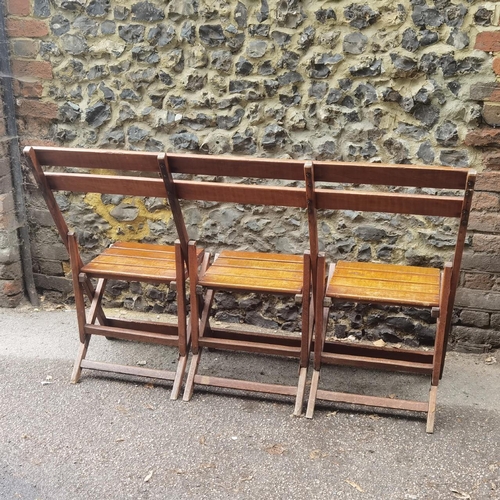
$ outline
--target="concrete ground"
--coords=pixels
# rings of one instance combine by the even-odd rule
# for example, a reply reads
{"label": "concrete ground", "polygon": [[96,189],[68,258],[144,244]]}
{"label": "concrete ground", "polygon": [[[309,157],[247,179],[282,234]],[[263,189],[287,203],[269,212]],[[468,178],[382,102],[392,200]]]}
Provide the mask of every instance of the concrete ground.
{"label": "concrete ground", "polygon": [[[191,402],[170,401],[170,383],[84,371],[80,384],[71,386],[69,379],[78,344],[76,318],[72,310],[39,311],[26,307],[14,310],[0,309],[0,499],[58,500],[85,499],[336,499],[432,500],[443,499],[500,499],[500,356],[493,354],[480,355],[449,353],[445,373],[439,388],[435,433],[427,436],[424,416],[381,412],[331,404],[318,405],[314,420],[292,417],[293,404],[286,397],[250,396],[219,390],[196,389]],[[426,397],[429,382],[426,378],[349,369],[330,369],[323,374],[321,381],[337,387],[401,397]],[[203,355],[201,367],[205,373],[233,374],[247,370],[260,380],[296,383],[297,363],[273,358],[259,359],[233,353],[210,352]],[[88,358],[157,367],[175,366],[176,356],[172,349],[97,338],[91,342]]]}

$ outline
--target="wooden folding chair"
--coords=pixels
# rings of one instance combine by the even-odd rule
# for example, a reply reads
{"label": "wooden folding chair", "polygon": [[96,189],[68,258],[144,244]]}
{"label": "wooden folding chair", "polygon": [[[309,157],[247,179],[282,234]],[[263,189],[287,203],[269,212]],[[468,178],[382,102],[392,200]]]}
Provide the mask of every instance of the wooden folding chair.
{"label": "wooden folding chair", "polygon": [[[69,230],[52,191],[69,191],[83,193],[101,193],[148,197],[166,197],[165,187],[159,172],[157,154],[121,151],[52,148],[44,147],[26,147],[24,152],[61,237],[69,253],[80,339],[80,346],[70,382],[79,382],[82,368],[169,380],[173,380],[171,399],[178,398],[187,362],[189,337],[186,315],[186,286],[187,270],[184,255],[187,250],[184,224],[177,210],[173,214],[177,228],[181,229],[178,239],[173,246],[128,242],[116,242],[87,264],[82,263],[75,233]],[[108,279],[170,285],[177,290],[177,324],[119,319],[107,317],[101,304]],[[180,352],[176,372],[100,362],[86,359],[86,354],[92,335],[102,335],[108,338],[129,340],[177,347]],[[44,171],[43,167],[63,167],[63,172]],[[101,170],[110,171],[115,175],[103,175]],[[86,310],[85,295],[91,306]]]}
{"label": "wooden folding chair", "polygon": [[[433,433],[438,383],[443,371],[446,349],[466,232],[468,218],[476,174],[472,170],[441,167],[421,167],[406,165],[344,164],[314,163],[314,181],[308,192],[309,201],[318,210],[345,210],[458,218],[458,227],[453,261],[445,264],[443,269],[371,262],[355,262],[339,261],[331,265],[326,279],[325,254],[318,255],[316,290],[314,369],[306,417],[312,418],[316,399],[370,406],[414,411],[427,413],[427,433]],[[338,302],[367,303],[431,308],[432,314],[437,320],[434,347],[432,351],[393,348],[325,340],[331,300]],[[407,372],[432,375],[428,402],[412,401],[336,392],[318,389],[320,370],[322,363]],[[400,187],[433,188],[436,194],[414,194],[353,189],[353,184]],[[314,187],[320,183],[337,183],[336,189]]]}
{"label": "wooden folding chair", "polygon": [[[209,253],[204,251],[201,266],[198,266],[198,250],[195,242],[190,242],[188,251],[192,339],[192,358],[183,397],[186,401],[191,398],[195,384],[267,393],[295,396],[295,415],[300,414],[302,410],[312,330],[310,299],[311,267],[309,252],[299,255],[234,251],[223,249],[211,263]],[[306,208],[306,197],[304,188],[251,184],[238,184],[221,182],[222,177],[242,177],[264,179],[304,180],[304,164],[296,161],[205,156],[170,155],[162,157],[160,161],[164,179],[171,193],[181,199],[237,203],[243,205],[258,205]],[[218,290],[236,292],[251,292],[295,296],[300,299],[302,312],[302,326],[301,337],[245,331],[215,327],[210,325],[209,317],[214,294]],[[299,378],[297,386],[289,386],[201,375],[197,374],[202,351],[204,347],[218,349],[299,358]],[[217,182],[210,180],[173,180],[171,174],[190,174],[216,177]]]}

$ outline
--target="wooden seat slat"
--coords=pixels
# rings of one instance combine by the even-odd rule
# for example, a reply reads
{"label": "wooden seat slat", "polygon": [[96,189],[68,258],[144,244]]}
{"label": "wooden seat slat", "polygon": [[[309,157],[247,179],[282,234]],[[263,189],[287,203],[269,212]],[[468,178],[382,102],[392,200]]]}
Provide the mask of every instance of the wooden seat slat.
{"label": "wooden seat slat", "polygon": [[152,270],[152,272],[156,270],[160,271],[164,269],[175,269],[175,259],[161,258],[156,258],[120,255],[101,254],[90,262],[89,265],[109,265],[114,264],[120,267],[134,266]]}
{"label": "wooden seat slat", "polygon": [[108,248],[110,249],[115,248],[128,249],[149,250],[157,252],[175,253],[175,247],[172,245],[161,245],[153,244],[138,242],[115,242]]}
{"label": "wooden seat slat", "polygon": [[277,268],[278,269],[260,269],[241,267],[227,267],[214,264],[208,270],[200,279],[217,279],[217,277],[222,276],[232,277],[236,281],[249,278],[261,278],[289,281],[296,283],[301,283],[303,275],[302,271],[288,271]]}
{"label": "wooden seat slat", "polygon": [[426,275],[428,276],[439,277],[440,273],[439,269],[428,267],[421,267],[390,264],[369,262],[360,262],[338,261],[335,266],[335,273],[342,272],[360,272],[364,274],[374,272],[396,274],[400,273],[406,275]]}
{"label": "wooden seat slat", "polygon": [[282,263],[276,261],[245,259],[238,259],[232,258],[220,257],[215,260],[213,266],[241,268],[241,267],[266,270],[270,270],[279,269],[285,271],[291,271],[302,272],[303,264],[302,262],[299,263],[283,261]]}
{"label": "wooden seat slat", "polygon": [[175,280],[175,269],[165,270],[160,270],[153,268],[149,268],[138,265],[134,266],[130,265],[122,266],[115,264],[103,264],[90,262],[87,266],[82,267],[82,271],[92,277],[102,277],[108,279],[131,279],[134,281],[145,281],[155,283],[159,283],[161,282],[168,283]]}
{"label": "wooden seat slat", "polygon": [[298,283],[290,281],[247,277],[243,280],[237,280],[232,276],[204,276],[199,282],[201,286],[237,290],[261,291],[265,293],[267,292],[291,294],[296,294],[301,292],[302,288],[302,281]]}
{"label": "wooden seat slat", "polygon": [[303,263],[303,255],[283,254],[265,253],[238,251],[223,250],[220,254],[220,257],[230,257],[234,259],[238,259],[255,260],[262,262],[267,261],[286,262]]}
{"label": "wooden seat slat", "polygon": [[132,249],[123,249],[111,247],[105,251],[105,256],[113,256],[117,258],[122,257],[131,258],[135,258],[143,260],[156,260],[156,259],[168,261],[175,260],[175,254],[168,252],[156,252],[152,250]]}

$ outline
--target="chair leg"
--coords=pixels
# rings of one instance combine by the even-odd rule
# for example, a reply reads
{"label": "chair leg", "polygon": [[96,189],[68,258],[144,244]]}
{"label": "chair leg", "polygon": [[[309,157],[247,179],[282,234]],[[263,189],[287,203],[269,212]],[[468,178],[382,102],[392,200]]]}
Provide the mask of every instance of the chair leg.
{"label": "chair leg", "polygon": [[318,387],[319,384],[320,372],[319,370],[314,370],[312,377],[310,390],[309,397],[306,414],[306,418],[313,418]]}
{"label": "chair leg", "polygon": [[434,427],[436,407],[437,393],[437,385],[431,385],[429,396],[429,406],[427,418],[426,432],[430,434],[434,433]]}
{"label": "chair leg", "polygon": [[189,401],[192,397],[194,389],[194,382],[197,371],[199,365],[201,352],[203,351],[201,347],[196,355],[195,353],[192,357],[187,379],[186,382],[183,397],[183,401]]}
{"label": "chair leg", "polygon": [[304,400],[305,389],[307,376],[307,367],[300,368],[299,380],[297,388],[297,392],[294,411],[293,414],[295,416],[300,416],[302,413],[303,404]]}
{"label": "chair leg", "polygon": [[169,399],[174,400],[178,399],[187,364],[187,355],[179,356],[177,368],[174,380],[171,395]]}
{"label": "chair leg", "polygon": [[77,357],[75,361],[72,373],[70,383],[74,384],[78,383],[81,375],[81,361],[85,358],[90,340],[91,336],[87,334],[85,341],[81,343],[79,349]]}

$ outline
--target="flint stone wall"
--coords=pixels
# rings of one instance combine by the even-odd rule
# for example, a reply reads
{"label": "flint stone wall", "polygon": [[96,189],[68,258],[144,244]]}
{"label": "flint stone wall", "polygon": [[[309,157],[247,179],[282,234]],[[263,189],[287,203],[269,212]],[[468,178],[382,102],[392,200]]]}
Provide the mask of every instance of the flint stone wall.
{"label": "flint stone wall", "polygon": [[[465,143],[468,132],[483,124],[482,105],[470,90],[494,81],[490,51],[475,49],[477,34],[499,23],[495,3],[436,0],[356,2],[349,1],[235,1],[179,0],[146,2],[93,0],[11,0],[10,26],[14,72],[18,75],[19,125],[24,143],[41,143],[68,146],[248,155],[357,161],[435,164],[481,168],[477,144]],[[395,262],[440,264],[451,256],[453,223],[440,219],[330,212],[320,226],[320,236],[330,257]],[[274,250],[298,253],[304,250],[307,226],[303,212],[194,203],[185,207],[189,235],[214,250],[223,246],[264,251]],[[59,202],[78,232],[86,259],[117,237],[171,243],[175,237],[169,210],[162,200],[60,195]],[[71,295],[66,254],[44,205],[27,174],[37,286],[53,298],[67,300]],[[407,333],[429,340],[429,317],[414,311],[388,309],[390,321],[382,321],[382,314],[365,307],[331,313],[340,321],[336,332],[403,342]],[[218,319],[297,329],[297,308],[293,303],[217,294]],[[152,287],[114,283],[109,286],[108,302],[146,310],[175,310],[172,293]],[[492,309],[476,315],[459,311],[455,321],[492,331],[493,344],[500,344],[498,330],[492,330]],[[371,330],[361,330],[361,319],[367,319]]]}

